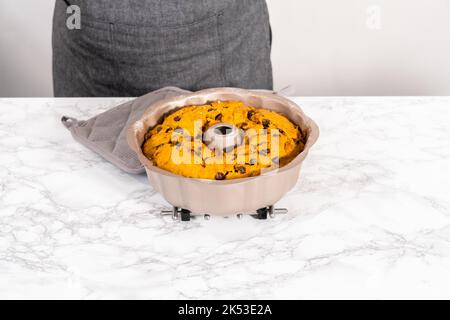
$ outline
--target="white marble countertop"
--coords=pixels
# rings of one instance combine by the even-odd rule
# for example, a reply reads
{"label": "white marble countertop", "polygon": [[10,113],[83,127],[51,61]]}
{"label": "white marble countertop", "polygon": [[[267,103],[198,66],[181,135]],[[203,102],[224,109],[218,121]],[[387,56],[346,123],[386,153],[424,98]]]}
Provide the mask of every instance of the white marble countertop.
{"label": "white marble countertop", "polygon": [[0,298],[161,298],[450,298],[450,98],[425,97],[385,98],[295,98],[309,116],[318,121],[322,135],[305,162],[297,187],[277,204],[289,208],[290,214],[265,221],[245,217],[241,220],[217,218],[180,223],[157,214],[167,203],[150,188],[145,177],[123,173],[89,150],[75,142],[59,121],[62,115],[86,118],[127,99],[0,99]]}

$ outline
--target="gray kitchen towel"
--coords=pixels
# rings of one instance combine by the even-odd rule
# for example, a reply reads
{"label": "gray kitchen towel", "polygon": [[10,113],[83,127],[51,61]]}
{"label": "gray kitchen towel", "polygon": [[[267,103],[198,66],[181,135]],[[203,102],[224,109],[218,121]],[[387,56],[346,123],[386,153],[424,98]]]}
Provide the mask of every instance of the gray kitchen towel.
{"label": "gray kitchen towel", "polygon": [[145,170],[135,154],[128,145],[127,140],[127,130],[130,125],[139,119],[147,108],[151,107],[152,104],[162,99],[191,92],[174,87],[166,87],[147,94],[136,99],[125,103],[106,111],[87,120],[78,120],[72,117],[67,116],[63,116],[61,120],[64,125],[69,129],[74,139],[83,145],[94,151],[113,164],[128,173],[137,174],[145,172]]}

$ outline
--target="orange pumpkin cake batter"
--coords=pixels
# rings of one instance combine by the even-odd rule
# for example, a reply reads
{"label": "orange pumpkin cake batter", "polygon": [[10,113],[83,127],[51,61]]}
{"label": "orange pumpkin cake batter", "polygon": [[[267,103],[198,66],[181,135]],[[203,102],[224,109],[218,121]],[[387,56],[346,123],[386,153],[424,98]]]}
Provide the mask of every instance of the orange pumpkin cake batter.
{"label": "orange pumpkin cake batter", "polygon": [[[203,105],[189,106],[181,108],[165,116],[161,123],[148,130],[142,148],[143,152],[157,167],[185,177],[220,180],[241,178],[259,175],[262,170],[268,170],[286,165],[304,149],[304,137],[299,127],[282,114],[265,109],[248,106],[239,101],[216,101]],[[218,123],[226,123],[231,124],[240,129],[244,135],[243,143],[228,150],[210,150],[203,139],[203,133],[209,128]],[[181,156],[184,161],[179,161]]]}

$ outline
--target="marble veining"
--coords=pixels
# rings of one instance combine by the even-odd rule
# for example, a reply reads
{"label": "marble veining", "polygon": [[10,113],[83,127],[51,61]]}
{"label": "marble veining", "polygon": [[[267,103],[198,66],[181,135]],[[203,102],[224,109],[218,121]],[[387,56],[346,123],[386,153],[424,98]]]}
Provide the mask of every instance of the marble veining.
{"label": "marble veining", "polygon": [[265,221],[245,217],[241,220],[230,218],[195,219],[189,223],[180,223],[159,215],[159,210],[167,205],[160,195],[151,189],[145,177],[126,174],[74,141],[60,122],[61,115],[87,118],[127,100],[123,98],[79,99],[0,99],[0,298],[67,298],[96,299],[209,298],[450,298],[450,97],[326,97],[328,98],[293,98],[321,127],[321,135],[304,164],[298,185],[276,205],[289,208],[290,214]]}

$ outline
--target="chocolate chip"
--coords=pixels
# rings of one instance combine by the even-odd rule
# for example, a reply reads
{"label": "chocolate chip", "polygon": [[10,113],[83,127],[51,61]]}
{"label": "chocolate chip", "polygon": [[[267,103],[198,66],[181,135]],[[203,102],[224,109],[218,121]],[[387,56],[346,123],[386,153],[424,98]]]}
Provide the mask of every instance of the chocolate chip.
{"label": "chocolate chip", "polygon": [[163,129],[161,128],[163,127],[159,126],[157,127],[156,128],[156,132],[158,133]]}
{"label": "chocolate chip", "polygon": [[210,108],[206,111],[210,112],[216,109],[214,108]]}
{"label": "chocolate chip", "polygon": [[202,126],[201,130],[203,131],[201,132],[205,132],[209,125],[209,121],[205,121],[207,122]]}
{"label": "chocolate chip", "polygon": [[252,119],[252,117],[255,113],[255,111],[248,111],[247,115],[247,119],[252,120],[251,117]]}
{"label": "chocolate chip", "polygon": [[173,129],[171,128],[167,128],[165,131],[165,133],[167,133],[171,131]]}
{"label": "chocolate chip", "polygon": [[278,129],[281,134],[285,134],[285,131],[281,129]]}
{"label": "chocolate chip", "polygon": [[263,119],[262,122],[263,127],[266,129],[268,128],[270,124],[270,120],[268,119]]}
{"label": "chocolate chip", "polygon": [[178,121],[177,122],[181,120],[181,117],[179,116],[175,116],[174,119],[174,121]]}
{"label": "chocolate chip", "polygon": [[240,166],[236,165],[234,167],[235,172],[239,172],[241,174],[245,174],[246,172],[246,168],[244,166]]}
{"label": "chocolate chip", "polygon": [[244,129],[249,125],[245,122],[241,123],[238,125],[239,128]]}
{"label": "chocolate chip", "polygon": [[221,172],[218,172],[215,176],[215,180],[224,180],[226,177],[226,175]]}
{"label": "chocolate chip", "polygon": [[215,120],[220,121],[222,120],[222,116],[223,116],[220,112],[219,114],[215,116]]}

